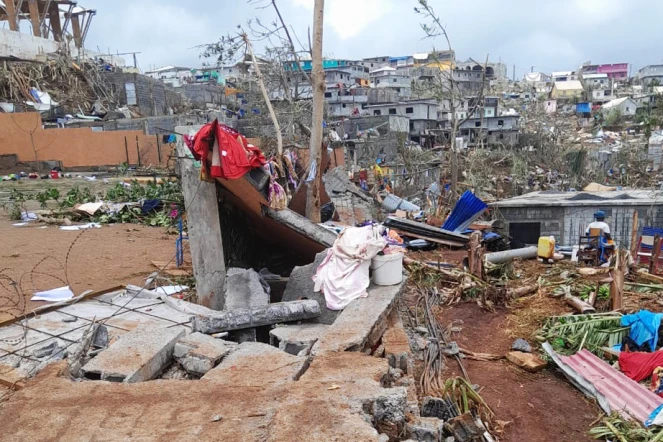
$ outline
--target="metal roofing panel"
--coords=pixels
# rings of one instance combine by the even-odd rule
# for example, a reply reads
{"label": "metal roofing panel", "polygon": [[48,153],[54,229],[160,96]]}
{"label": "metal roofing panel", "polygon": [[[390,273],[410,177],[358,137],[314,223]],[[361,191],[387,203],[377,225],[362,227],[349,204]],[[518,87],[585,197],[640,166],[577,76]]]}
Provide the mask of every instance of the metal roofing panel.
{"label": "metal roofing panel", "polygon": [[[587,350],[584,349],[572,356],[556,355],[559,360],[574,372],[592,385],[598,393],[606,399],[612,411],[616,411],[636,419],[640,422],[644,422],[657,407],[663,404],[663,399],[623,374]],[[569,375],[564,366],[559,366]]]}

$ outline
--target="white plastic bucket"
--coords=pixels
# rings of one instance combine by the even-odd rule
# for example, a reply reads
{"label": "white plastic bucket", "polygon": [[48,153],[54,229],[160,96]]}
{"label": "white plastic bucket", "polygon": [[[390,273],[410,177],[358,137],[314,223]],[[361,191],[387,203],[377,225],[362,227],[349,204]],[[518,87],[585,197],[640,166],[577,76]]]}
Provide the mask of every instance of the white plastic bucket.
{"label": "white plastic bucket", "polygon": [[395,254],[376,255],[371,262],[371,268],[373,271],[373,282],[377,285],[386,286],[395,285],[401,283],[403,277],[402,273],[403,267],[403,253],[393,253]]}

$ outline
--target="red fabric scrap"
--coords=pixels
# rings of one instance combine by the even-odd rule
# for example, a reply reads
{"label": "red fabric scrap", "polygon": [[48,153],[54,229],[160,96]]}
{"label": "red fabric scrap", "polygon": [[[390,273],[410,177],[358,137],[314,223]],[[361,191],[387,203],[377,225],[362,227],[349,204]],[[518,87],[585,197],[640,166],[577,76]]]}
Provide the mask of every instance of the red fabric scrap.
{"label": "red fabric scrap", "polygon": [[201,161],[203,178],[213,178],[236,179],[241,177],[254,168],[261,167],[267,162],[259,148],[249,144],[245,137],[235,130],[215,120],[202,127],[194,137],[192,153],[196,159]]}
{"label": "red fabric scrap", "polygon": [[663,367],[663,350],[651,353],[643,352],[621,352],[619,356],[619,365],[622,372],[628,377],[638,382],[646,379],[651,376],[654,370],[658,367]]}

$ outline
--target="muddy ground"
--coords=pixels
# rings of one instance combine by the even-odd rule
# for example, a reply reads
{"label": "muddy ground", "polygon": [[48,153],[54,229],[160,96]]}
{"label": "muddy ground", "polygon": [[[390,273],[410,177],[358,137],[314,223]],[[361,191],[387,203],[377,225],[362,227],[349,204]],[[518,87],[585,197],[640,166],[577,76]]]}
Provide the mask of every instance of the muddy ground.
{"label": "muddy ground", "polygon": [[[7,314],[21,314],[45,303],[28,301],[34,291],[51,289],[69,285],[77,296],[85,290],[101,290],[120,285],[133,284],[142,285],[146,276],[155,271],[152,261],[169,261],[174,258],[176,236],[167,234],[164,229],[133,224],[105,225],[101,228],[82,231],[62,231],[56,226],[33,222],[23,227],[15,227],[3,212],[0,216],[0,236],[2,243],[0,254],[2,284],[0,286],[0,320]],[[24,303],[18,293],[22,295]]]}
{"label": "muddy ground", "polygon": [[[497,419],[510,422],[500,440],[511,442],[577,442],[594,440],[587,433],[600,413],[599,408],[576,389],[551,366],[540,373],[532,374],[519,369],[505,360],[494,362],[486,362],[465,359],[463,363],[473,384],[481,385],[480,394],[496,414]],[[511,336],[514,325],[510,319],[512,312],[503,308],[491,313],[472,302],[441,308],[438,313],[440,324],[445,327],[452,322],[462,329],[451,337],[462,348],[475,352],[503,355],[508,352],[514,340]],[[444,377],[460,375],[460,370],[454,359],[447,359],[448,367]],[[564,310],[565,306],[559,305],[560,311]],[[530,341],[529,336],[522,336]]]}

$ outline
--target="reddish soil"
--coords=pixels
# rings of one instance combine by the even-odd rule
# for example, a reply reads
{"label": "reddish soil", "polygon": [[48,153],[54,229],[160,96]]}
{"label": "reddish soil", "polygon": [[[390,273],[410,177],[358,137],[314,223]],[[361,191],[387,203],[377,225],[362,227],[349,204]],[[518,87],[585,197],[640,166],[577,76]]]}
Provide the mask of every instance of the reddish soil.
{"label": "reddish soil", "polygon": [[[34,292],[70,285],[76,296],[86,290],[101,290],[120,285],[133,284],[142,285],[145,277],[156,270],[151,261],[174,261],[176,236],[166,234],[163,228],[154,228],[132,224],[121,224],[83,231],[61,231],[57,227],[35,222],[23,227],[16,227],[3,214],[0,218],[0,237],[3,241],[0,251],[0,320],[7,319],[7,314],[16,315],[31,311],[35,307],[46,303],[28,301]],[[11,284],[9,278],[18,284]]]}
{"label": "reddish soil", "polygon": [[[533,374],[520,370],[506,361],[487,362],[464,359],[463,363],[473,384],[481,385],[480,393],[496,414],[497,419],[510,422],[501,440],[513,442],[575,442],[595,440],[586,434],[599,414],[599,409],[552,368]],[[444,309],[438,316],[441,325],[445,327],[452,322],[463,329],[452,337],[460,347],[475,352],[503,355],[509,351],[513,340],[505,331],[508,326],[508,312],[504,309],[491,314],[473,303],[465,303]],[[454,360],[448,358],[448,376],[455,375],[461,371]]]}

